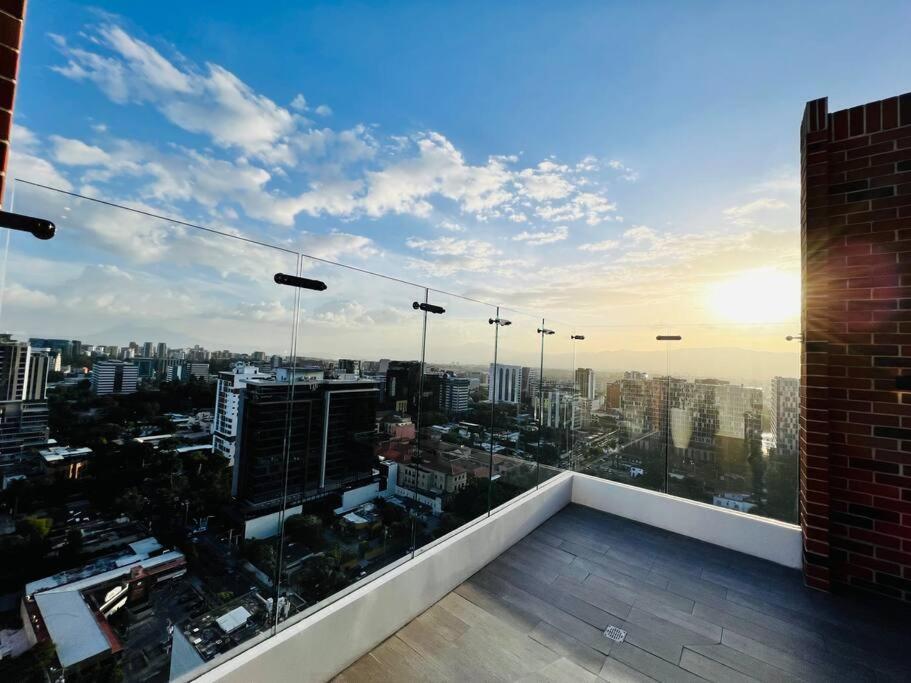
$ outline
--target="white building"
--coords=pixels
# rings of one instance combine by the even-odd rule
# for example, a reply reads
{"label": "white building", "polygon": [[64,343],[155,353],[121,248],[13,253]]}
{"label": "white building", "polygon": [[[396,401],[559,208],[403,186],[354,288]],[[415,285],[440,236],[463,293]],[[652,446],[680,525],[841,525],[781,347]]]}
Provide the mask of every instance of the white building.
{"label": "white building", "polygon": [[126,394],[135,393],[137,389],[138,377],[138,366],[120,361],[107,360],[97,362],[92,366],[91,383],[93,392],[97,395]]}
{"label": "white building", "polygon": [[463,413],[468,410],[470,386],[470,379],[466,377],[457,377],[450,375],[446,375],[442,379],[440,398],[441,409],[448,415],[454,415]]}
{"label": "white building", "polygon": [[591,400],[595,399],[595,372],[590,368],[577,368],[575,372],[575,382],[577,390],[583,398]]}
{"label": "white building", "polygon": [[269,379],[273,376],[268,373],[262,373],[256,366],[237,363],[233,370],[220,372],[218,376],[214,419],[212,424],[213,442],[213,450],[226,458],[229,462],[233,463],[235,454],[235,445],[238,427],[240,395],[244,390],[248,381],[252,379]]}
{"label": "white building", "polygon": [[798,453],[799,409],[799,380],[795,378],[776,377],[771,379],[768,410],[772,435],[772,444],[775,448],[778,456],[787,457],[797,457]]}
{"label": "white building", "polygon": [[535,406],[536,415],[543,427],[558,429],[576,429],[580,427],[581,421],[581,410],[579,398],[571,391],[560,389],[545,389],[543,395],[543,401],[537,402]]}
{"label": "white building", "polygon": [[522,366],[512,365],[490,364],[488,372],[488,399],[493,402],[515,404],[521,402],[522,378]]}

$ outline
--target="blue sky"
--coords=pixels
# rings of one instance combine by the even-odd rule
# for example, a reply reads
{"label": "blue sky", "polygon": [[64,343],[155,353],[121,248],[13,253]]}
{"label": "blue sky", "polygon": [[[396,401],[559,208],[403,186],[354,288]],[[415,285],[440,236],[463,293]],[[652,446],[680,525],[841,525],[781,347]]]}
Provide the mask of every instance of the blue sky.
{"label": "blue sky", "polygon": [[[280,246],[490,301],[599,324],[788,322],[797,319],[798,125],[805,100],[826,95],[832,110],[909,91],[908,3],[878,3],[875,14],[854,3],[774,3],[372,3],[278,3],[218,2],[166,3],[76,2],[32,3],[28,15],[10,174],[251,236]],[[135,225],[137,250],[123,249],[124,238],[98,225],[97,207],[57,205],[34,193],[17,199],[50,213],[94,243],[132,261],[119,265],[137,270],[175,261],[160,226]],[[21,306],[60,299],[22,272],[17,296]],[[243,258],[236,249],[213,259],[213,277],[249,277],[222,264]],[[249,305],[277,311],[265,294]],[[353,295],[332,305],[352,313]],[[80,259],[78,248],[65,255],[71,266]]]}

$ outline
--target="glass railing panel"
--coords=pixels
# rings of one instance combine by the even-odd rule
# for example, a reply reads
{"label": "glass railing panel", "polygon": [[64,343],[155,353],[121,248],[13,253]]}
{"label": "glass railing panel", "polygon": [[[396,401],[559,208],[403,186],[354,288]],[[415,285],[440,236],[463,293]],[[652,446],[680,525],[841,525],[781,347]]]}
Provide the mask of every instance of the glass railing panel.
{"label": "glass railing panel", "polygon": [[576,379],[574,356],[578,342],[573,324],[546,317],[542,334],[544,347],[541,381],[539,387],[540,394],[536,404],[540,426],[541,445],[539,459],[542,465],[575,471],[575,435],[582,426],[582,416],[583,402],[588,403]]}
{"label": "glass railing panel", "polygon": [[577,471],[662,492],[665,486],[666,429],[663,422],[668,370],[666,342],[656,339],[665,333],[665,327],[650,325],[613,326],[594,324],[580,324],[575,327],[575,384],[580,394],[594,393],[589,410],[583,411],[580,427],[574,434],[574,463]]}
{"label": "glass railing panel", "polygon": [[541,340],[542,318],[512,309],[500,307],[497,312],[498,325],[496,363],[487,370],[488,395],[494,400],[494,412],[492,418],[492,442],[494,469],[491,503],[493,508],[536,486],[539,480],[540,429],[535,407],[541,383]]}
{"label": "glass railing panel", "polygon": [[301,292],[296,350],[297,368],[289,443],[289,480],[287,485],[281,575],[282,622],[288,624],[332,601],[339,592],[377,575],[392,564],[413,554],[416,524],[425,520],[425,505],[414,494],[410,477],[421,420],[421,373],[425,312],[418,307],[426,300],[425,288],[301,255],[301,277],[307,279]]}
{"label": "glass railing panel", "polygon": [[488,369],[494,358],[496,307],[439,291],[429,290],[424,371],[422,379],[422,411],[419,450],[410,466],[418,497],[426,507],[416,526],[419,547],[487,514],[490,496],[491,476],[490,430],[492,405],[486,385]]}
{"label": "glass railing panel", "polygon": [[[293,340],[297,290],[275,283],[275,273],[297,274],[296,253],[17,181],[14,211],[54,221],[55,237],[42,242],[23,232],[11,233],[2,306],[3,410],[2,456],[5,474],[19,473],[2,494],[25,534],[25,548],[0,547],[3,593],[16,586],[34,623],[55,632],[62,618],[68,625],[54,641],[59,662],[69,667],[74,637],[84,643],[117,643],[121,655],[99,662],[92,676],[100,680],[117,674],[128,680],[165,679],[171,673],[185,673],[273,632],[278,519],[285,480],[289,415],[282,409],[251,425],[253,386],[285,404],[292,385],[276,380],[277,369],[294,367]],[[271,506],[260,525],[252,529],[239,500],[269,498]],[[44,592],[50,587],[71,595],[72,613],[61,614]],[[245,457],[245,444],[259,444],[269,452],[254,463]]]}
{"label": "glass railing panel", "polygon": [[786,338],[796,332],[793,326],[773,324],[735,325],[681,325],[674,329],[682,338],[669,352],[669,404],[670,408],[668,493],[731,509],[796,523],[798,383],[799,342]]}

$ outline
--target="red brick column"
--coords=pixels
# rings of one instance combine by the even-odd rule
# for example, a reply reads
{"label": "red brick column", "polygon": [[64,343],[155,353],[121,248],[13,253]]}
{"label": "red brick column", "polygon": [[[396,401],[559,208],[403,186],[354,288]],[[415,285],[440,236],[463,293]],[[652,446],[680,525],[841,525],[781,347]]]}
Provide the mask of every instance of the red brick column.
{"label": "red brick column", "polygon": [[26,0],[0,0],[0,202],[1,204],[6,182],[6,173],[9,151],[15,95],[26,6]]}
{"label": "red brick column", "polygon": [[827,99],[811,101],[806,106],[801,127],[801,228],[803,287],[802,314],[804,340],[801,365],[800,450],[800,520],[804,537],[804,566],[807,585],[824,590],[843,584],[911,601],[911,94],[832,113],[827,112]]}

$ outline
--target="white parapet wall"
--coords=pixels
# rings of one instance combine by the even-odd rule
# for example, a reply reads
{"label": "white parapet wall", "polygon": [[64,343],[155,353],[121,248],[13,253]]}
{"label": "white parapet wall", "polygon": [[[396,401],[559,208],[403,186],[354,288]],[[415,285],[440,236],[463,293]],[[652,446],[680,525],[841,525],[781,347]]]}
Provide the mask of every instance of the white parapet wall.
{"label": "white parapet wall", "polygon": [[572,502],[609,513],[774,562],[792,568],[800,568],[802,564],[802,538],[799,526],[678,497],[616,482],[576,473],[573,478]]}
{"label": "white parapet wall", "polygon": [[344,596],[322,609],[217,666],[195,679],[202,683],[221,681],[228,683],[267,683],[291,680],[313,682],[328,680],[389,637],[568,504],[573,492],[573,473],[564,472],[482,519],[420,551],[415,558],[398,566]]}

